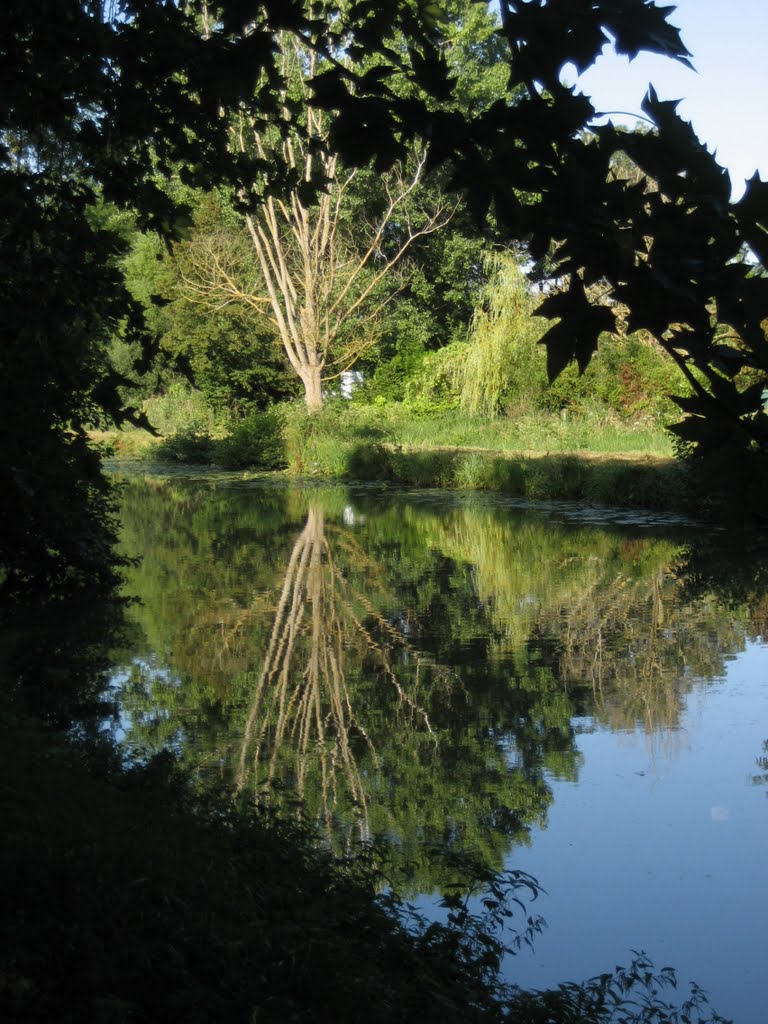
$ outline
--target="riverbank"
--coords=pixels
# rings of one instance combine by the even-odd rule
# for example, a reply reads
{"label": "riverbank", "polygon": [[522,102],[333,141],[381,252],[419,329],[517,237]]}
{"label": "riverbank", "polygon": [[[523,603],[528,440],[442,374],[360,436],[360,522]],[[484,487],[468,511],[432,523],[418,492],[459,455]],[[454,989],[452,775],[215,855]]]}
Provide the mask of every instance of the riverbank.
{"label": "riverbank", "polygon": [[[527,452],[513,453],[473,449],[412,447],[383,444],[369,445],[360,444],[347,451],[341,473],[330,475],[330,479],[386,482],[404,487],[490,492],[517,499],[578,501],[593,504],[643,508],[689,514],[695,510],[689,490],[689,473],[672,459],[624,453],[606,455],[586,452],[556,453]],[[301,461],[296,475],[323,475],[312,461]]]}
{"label": "riverbank", "polygon": [[393,406],[378,408],[333,405],[312,418],[293,407],[274,413],[256,414],[220,438],[188,425],[160,439],[138,431],[94,435],[115,458],[186,464],[213,464],[229,469],[281,470],[292,476],[341,481],[383,482],[405,487],[484,491],[518,499],[579,501],[584,503],[643,508],[686,514],[702,514],[702,501],[689,466],[673,458],[668,434],[646,423],[626,423],[592,414],[568,419],[550,414],[489,421],[447,413],[426,418]]}
{"label": "riverbank", "polygon": [[567,417],[543,413],[491,420],[448,412],[424,415],[400,406],[357,406],[337,401],[312,417],[297,405],[276,407],[215,431],[187,422],[157,438],[139,430],[92,434],[105,453],[118,460],[142,460],[156,464],[214,465],[223,469],[283,472],[293,477],[348,482],[380,482],[405,487],[484,491],[522,500],[559,500],[626,508],[638,508],[715,520],[764,524],[768,481],[762,456],[724,448],[700,460],[674,457],[669,433],[649,422],[628,422],[593,411]]}

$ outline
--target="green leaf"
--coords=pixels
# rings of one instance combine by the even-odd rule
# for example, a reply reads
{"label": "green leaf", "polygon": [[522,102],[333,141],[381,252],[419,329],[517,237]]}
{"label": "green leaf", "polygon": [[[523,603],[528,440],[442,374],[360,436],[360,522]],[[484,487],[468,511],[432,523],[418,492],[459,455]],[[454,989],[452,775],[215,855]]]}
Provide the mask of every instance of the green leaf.
{"label": "green leaf", "polygon": [[615,331],[615,318],[611,309],[603,305],[594,305],[587,299],[582,282],[573,274],[569,290],[548,296],[537,309],[535,315],[550,318],[560,318],[560,322],[549,328],[541,340],[547,350],[547,371],[551,383],[573,359],[577,361],[580,372],[584,372],[597,347],[600,334]]}

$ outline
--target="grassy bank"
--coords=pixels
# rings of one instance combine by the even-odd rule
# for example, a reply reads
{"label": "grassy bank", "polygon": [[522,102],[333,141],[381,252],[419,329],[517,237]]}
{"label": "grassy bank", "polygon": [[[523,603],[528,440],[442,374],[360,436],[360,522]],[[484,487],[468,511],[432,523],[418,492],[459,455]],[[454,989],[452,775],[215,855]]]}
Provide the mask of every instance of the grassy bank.
{"label": "grassy bank", "polygon": [[[546,453],[638,454],[665,458],[673,455],[670,436],[652,421],[624,421],[608,411],[599,409],[566,415],[541,412],[491,419],[451,411],[425,414],[396,403],[365,406],[341,402],[329,404],[315,420],[333,441],[372,440],[393,445],[417,448],[459,448],[511,453],[527,452]],[[233,430],[189,415],[183,405],[171,415],[164,406],[151,406],[147,411],[160,436],[154,437],[146,431],[130,427],[120,432],[94,432],[94,436],[114,446],[117,454],[131,458],[140,455],[151,455],[154,446],[173,437],[208,439],[214,445]],[[279,413],[291,432],[303,430],[309,421],[301,405],[279,407]]]}
{"label": "grassy bank", "polygon": [[490,419],[457,411],[420,414],[406,406],[390,403],[379,406],[329,406],[324,415],[331,425],[337,423],[364,437],[373,437],[392,444],[418,448],[462,448],[511,453],[527,452],[548,453],[587,452],[597,454],[627,453],[671,457],[673,453],[669,435],[651,420],[627,421],[600,407],[575,413],[520,412],[515,415]]}
{"label": "grassy bank", "polygon": [[364,417],[330,411],[322,417],[289,420],[286,431],[290,471],[296,475],[313,475],[331,479],[380,480],[407,487],[490,491],[515,498],[573,500],[593,503],[666,509],[687,509],[687,481],[684,469],[670,457],[668,444],[658,432],[614,424],[603,433],[594,422],[569,422],[553,417],[537,422],[537,432],[527,430],[525,421],[462,422],[451,416],[425,422],[416,419],[395,424],[378,424],[367,409]]}
{"label": "grassy bank", "polygon": [[768,474],[763,456],[727,444],[699,460],[674,459],[670,435],[651,421],[626,421],[597,407],[564,417],[547,413],[490,419],[449,412],[426,414],[396,403],[366,406],[332,401],[319,415],[308,417],[302,405],[282,406],[212,430],[203,424],[186,421],[177,429],[171,416],[164,421],[168,433],[159,439],[138,430],[93,435],[105,452],[119,459],[140,459],[150,463],[205,464],[233,470],[285,471],[292,476],[344,481],[382,482],[404,487],[487,491],[518,499],[575,501],[619,507],[637,507],[765,527],[768,498]]}
{"label": "grassy bank", "polygon": [[479,490],[535,500],[551,499],[690,512],[693,504],[689,472],[673,459],[669,436],[651,423],[627,423],[598,410],[569,417],[541,414],[490,420],[451,413],[423,416],[396,404],[363,407],[342,403],[329,405],[320,416],[308,417],[301,408],[292,407],[273,413],[256,415],[231,429],[226,437],[216,437],[203,428],[184,427],[159,440],[137,431],[102,436],[117,457],[188,463],[214,463],[226,468],[252,468],[272,470],[284,467],[293,475],[335,480],[381,481],[407,487]]}
{"label": "grassy bank", "polygon": [[659,428],[644,424],[630,424],[596,415],[568,419],[545,415],[507,420],[484,420],[450,414],[424,419],[391,407],[377,413],[376,409],[330,408],[320,417],[293,416],[287,419],[285,432],[289,468],[293,475],[364,481],[385,481],[399,486],[486,491],[530,500],[567,500],[626,507],[641,507],[671,511],[691,511],[690,475],[684,466],[672,458],[670,440]]}

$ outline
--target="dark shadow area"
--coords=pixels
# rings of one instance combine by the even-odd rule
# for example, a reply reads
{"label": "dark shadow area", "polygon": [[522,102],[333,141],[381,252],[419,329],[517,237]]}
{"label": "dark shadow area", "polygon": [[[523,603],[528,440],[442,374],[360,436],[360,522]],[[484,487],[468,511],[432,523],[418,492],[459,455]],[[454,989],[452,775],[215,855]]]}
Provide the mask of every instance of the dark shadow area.
{"label": "dark shadow area", "polygon": [[[408,930],[400,922],[397,909],[375,895],[383,883],[366,848],[340,861],[327,854],[313,827],[209,786],[203,793],[190,772],[180,771],[170,750],[129,765],[111,737],[121,721],[107,684],[115,649],[131,641],[121,602],[83,617],[77,607],[37,621],[19,616],[3,633],[3,669],[0,696],[0,740],[9,769],[0,783],[0,811],[4,827],[0,864],[5,880],[0,929],[0,1015],[6,1021],[277,1021],[497,1020],[501,1010],[490,961],[501,956],[502,946],[490,931],[465,944],[458,929]],[[488,875],[478,883],[491,885],[505,903],[523,882]]]}
{"label": "dark shadow area", "polygon": [[430,942],[412,939],[376,902],[362,861],[350,875],[331,863],[301,826],[219,803],[191,805],[174,783],[167,758],[138,771],[93,774],[89,758],[22,719],[6,721],[1,741],[17,775],[13,783],[7,773],[0,788],[0,806],[6,834],[0,857],[7,885],[3,908],[0,1007],[5,1021],[209,1021],[368,1020],[374,1021],[495,1019],[491,988],[485,988],[481,969],[453,969],[449,955],[431,955]]}

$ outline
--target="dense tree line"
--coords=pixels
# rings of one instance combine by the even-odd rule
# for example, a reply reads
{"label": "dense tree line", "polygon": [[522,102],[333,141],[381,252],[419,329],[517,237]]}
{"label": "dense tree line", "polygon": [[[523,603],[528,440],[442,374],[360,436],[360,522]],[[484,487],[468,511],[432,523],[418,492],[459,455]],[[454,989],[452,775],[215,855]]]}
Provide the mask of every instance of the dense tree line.
{"label": "dense tree line", "polygon": [[[137,418],[126,401],[125,380],[105,355],[116,333],[135,349],[137,370],[150,366],[152,335],[124,281],[121,261],[126,239],[97,213],[104,201],[132,211],[140,228],[177,237],[190,210],[166,184],[176,177],[186,189],[222,189],[238,220],[257,229],[249,259],[280,269],[281,255],[266,248],[256,220],[283,206],[302,222],[339,188],[338,168],[371,186],[357,199],[355,221],[382,226],[382,201],[418,151],[423,155],[424,201],[377,245],[362,277],[340,292],[394,308],[369,279],[408,242],[424,266],[456,265],[441,282],[426,270],[398,283],[398,315],[418,324],[428,307],[443,323],[425,326],[421,348],[443,341],[461,317],[451,308],[456,279],[478,267],[477,230],[467,222],[430,252],[433,236],[422,232],[438,195],[461,195],[473,222],[521,242],[548,278],[564,283],[539,308],[551,322],[543,337],[550,378],[574,361],[585,370],[603,333],[616,331],[620,314],[630,331],[645,330],[665,349],[688,383],[679,435],[704,451],[726,447],[749,456],[766,446],[768,420],[762,408],[763,376],[768,367],[763,322],[768,303],[767,280],[741,257],[745,247],[765,264],[767,187],[755,176],[739,203],[731,203],[728,177],[673,109],[650,91],[643,108],[654,130],[630,133],[606,126],[587,131],[595,112],[589,100],[561,81],[560,70],[569,61],[581,70],[593,63],[609,35],[619,53],[657,52],[684,62],[690,57],[663,9],[646,0],[607,0],[577,8],[564,1],[502,2],[499,31],[489,32],[481,4],[448,4],[446,9],[391,0],[374,8],[367,2],[164,4],[154,0],[70,4],[57,20],[42,2],[10,4],[3,43],[0,173],[3,187],[1,254],[5,280],[3,554],[6,590],[41,582],[55,590],[98,577],[109,584],[110,500],[87,436],[88,426]],[[458,73],[455,53],[474,51],[466,26],[473,25],[485,54],[468,77]],[[404,362],[411,358],[398,339],[412,333],[382,324],[375,334]],[[613,172],[618,152],[626,155],[639,173],[627,177]],[[312,303],[292,296],[300,320],[307,321]],[[281,391],[279,358],[266,385]],[[280,301],[265,317],[280,320]],[[241,127],[251,141],[235,145]]]}

